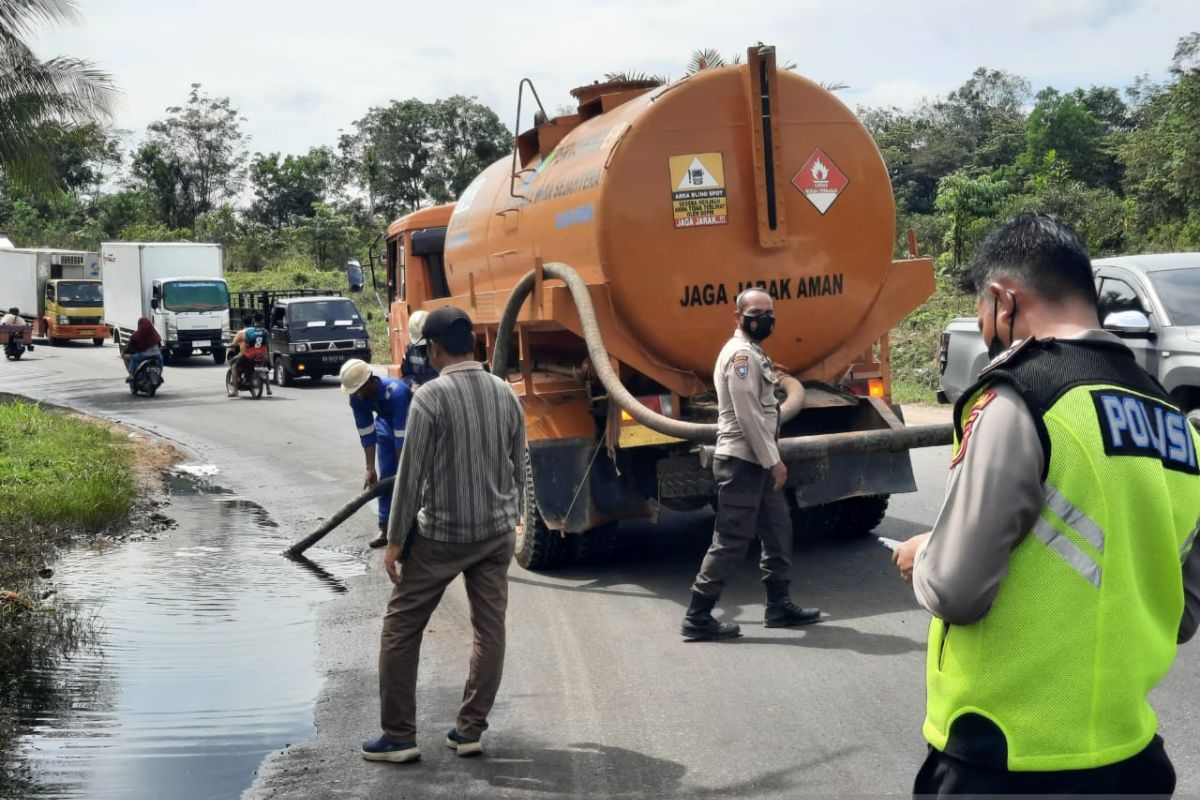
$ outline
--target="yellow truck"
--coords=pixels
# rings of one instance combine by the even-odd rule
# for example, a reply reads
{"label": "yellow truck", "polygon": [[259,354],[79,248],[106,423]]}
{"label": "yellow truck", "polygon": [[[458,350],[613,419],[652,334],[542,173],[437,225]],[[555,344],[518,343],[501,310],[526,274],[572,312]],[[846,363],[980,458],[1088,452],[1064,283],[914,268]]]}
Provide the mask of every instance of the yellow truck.
{"label": "yellow truck", "polygon": [[47,339],[52,346],[73,339],[91,340],[95,346],[102,346],[110,331],[102,324],[103,306],[98,252],[72,251],[47,248],[0,249],[0,309],[19,308],[21,316],[33,325],[33,336]]}

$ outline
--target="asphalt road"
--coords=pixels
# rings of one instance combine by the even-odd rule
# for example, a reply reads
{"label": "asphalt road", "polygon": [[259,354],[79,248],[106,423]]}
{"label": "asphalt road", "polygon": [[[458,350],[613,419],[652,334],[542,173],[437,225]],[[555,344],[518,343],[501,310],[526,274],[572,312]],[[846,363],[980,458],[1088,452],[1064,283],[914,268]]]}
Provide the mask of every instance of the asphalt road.
{"label": "asphalt road", "polygon": [[[344,595],[320,605],[319,663],[326,679],[314,712],[317,735],[267,758],[247,796],[253,798],[739,798],[906,794],[925,750],[922,740],[924,646],[928,621],[874,540],[799,542],[795,556],[793,594],[801,603],[821,606],[828,616],[822,624],[799,630],[765,629],[761,623],[761,591],[751,559],[719,606],[744,629],[741,640],[684,644],[676,634],[691,580],[711,535],[711,514],[667,515],[657,524],[624,525],[621,552],[610,564],[540,575],[512,566],[507,670],[481,760],[459,760],[441,742],[453,722],[466,671],[470,629],[464,591],[456,582],[433,618],[422,653],[419,727],[424,759],[415,765],[379,765],[360,760],[358,742],[378,734],[376,665],[379,625],[389,588],[376,554],[363,551],[374,517],[362,512],[321,546],[360,553],[369,566]],[[219,482],[261,504],[276,521],[301,533],[359,489],[362,459],[346,404],[334,381],[279,389],[269,401],[229,400],[223,396],[223,370],[204,358],[167,371],[160,395],[152,399],[130,397],[113,347],[38,348],[19,363],[4,363],[0,391],[16,392],[116,419],[166,438],[220,469]],[[1195,643],[1181,649],[1178,664],[1154,696],[1163,734],[1180,775],[1179,796],[1200,795],[1200,720],[1190,712],[1200,684],[1200,661]],[[914,454],[920,492],[895,498],[879,533],[901,539],[930,527],[940,505],[948,454],[944,448]]]}

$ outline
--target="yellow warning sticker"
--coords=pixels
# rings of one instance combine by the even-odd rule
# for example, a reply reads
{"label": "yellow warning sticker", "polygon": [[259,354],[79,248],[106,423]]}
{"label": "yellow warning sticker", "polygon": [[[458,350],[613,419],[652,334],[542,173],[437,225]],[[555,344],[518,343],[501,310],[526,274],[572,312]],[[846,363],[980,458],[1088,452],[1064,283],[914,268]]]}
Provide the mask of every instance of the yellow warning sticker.
{"label": "yellow warning sticker", "polygon": [[669,157],[670,174],[673,204],[674,228],[680,228],[727,224],[728,211],[722,153],[701,153]]}

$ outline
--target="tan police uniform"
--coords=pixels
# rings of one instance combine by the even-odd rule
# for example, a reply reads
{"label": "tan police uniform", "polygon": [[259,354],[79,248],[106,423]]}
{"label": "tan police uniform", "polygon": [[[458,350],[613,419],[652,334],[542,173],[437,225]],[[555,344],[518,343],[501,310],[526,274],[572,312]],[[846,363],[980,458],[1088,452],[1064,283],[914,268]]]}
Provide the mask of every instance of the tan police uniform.
{"label": "tan police uniform", "polygon": [[693,585],[693,593],[716,599],[756,536],[762,543],[761,569],[764,583],[786,584],[789,579],[792,545],[792,526],[783,493],[774,491],[770,468],[780,461],[777,443],[780,425],[779,405],[775,393],[778,384],[771,361],[759,345],[739,328],[721,351],[713,371],[719,409],[717,442],[713,470],[718,489],[718,506],[713,540]]}

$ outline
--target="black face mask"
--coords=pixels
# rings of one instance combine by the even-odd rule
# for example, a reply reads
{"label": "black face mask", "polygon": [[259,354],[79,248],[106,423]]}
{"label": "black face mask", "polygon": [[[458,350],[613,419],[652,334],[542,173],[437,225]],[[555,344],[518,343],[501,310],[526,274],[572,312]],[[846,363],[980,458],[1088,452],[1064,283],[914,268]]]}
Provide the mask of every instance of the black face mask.
{"label": "black face mask", "polygon": [[773,314],[763,314],[756,316],[743,316],[741,326],[742,330],[752,339],[756,341],[760,341],[764,340],[770,336],[773,330],[775,322],[775,318]]}
{"label": "black face mask", "polygon": [[1017,303],[1015,295],[1010,289],[1007,292],[1012,299],[1013,309],[1010,316],[1009,345],[1004,345],[999,336],[997,323],[998,317],[998,308],[999,300],[998,296],[994,297],[993,316],[993,335],[987,349],[989,359],[994,360],[1013,344],[1013,327],[1015,323],[1015,317],[1017,310]]}

